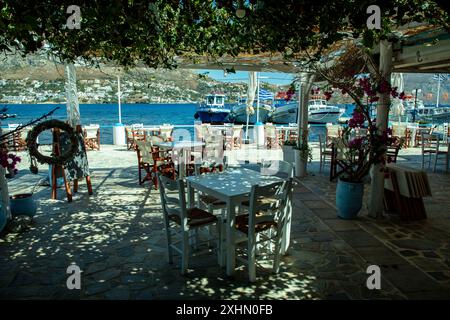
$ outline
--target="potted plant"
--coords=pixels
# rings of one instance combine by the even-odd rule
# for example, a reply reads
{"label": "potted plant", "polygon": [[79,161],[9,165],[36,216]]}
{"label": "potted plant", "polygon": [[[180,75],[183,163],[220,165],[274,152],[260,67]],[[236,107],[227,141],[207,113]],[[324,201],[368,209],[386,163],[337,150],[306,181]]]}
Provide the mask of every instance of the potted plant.
{"label": "potted plant", "polygon": [[[378,124],[375,118],[371,117],[372,113],[371,107],[375,103],[387,104],[386,108],[390,107],[388,103],[390,97],[402,100],[406,98],[404,92],[398,93],[397,88],[392,86],[374,67],[369,68],[370,76],[361,76],[368,64],[374,65],[371,57],[362,52],[360,48],[354,46],[347,49],[346,53],[340,57],[334,67],[327,70],[318,70],[333,87],[324,92],[328,101],[336,89],[340,89],[342,93],[350,96],[356,105],[353,113],[342,133],[340,138],[334,139],[333,143],[336,151],[336,160],[342,170],[338,177],[336,193],[336,204],[338,211],[338,216],[345,219],[353,219],[357,216],[362,206],[364,184],[371,168],[375,164],[380,164],[380,170],[385,171],[384,163],[391,161],[386,155],[387,148],[392,145],[400,143],[398,139],[391,136],[390,128],[384,129]],[[366,133],[358,134],[361,128],[366,128]],[[382,101],[378,100],[383,97]]]}
{"label": "potted plant", "polygon": [[287,162],[294,163],[295,160],[294,155],[294,147],[296,146],[296,142],[294,141],[286,140],[282,146],[283,156],[283,160]]}
{"label": "potted plant", "polygon": [[295,168],[296,176],[302,177],[306,176],[306,164],[308,161],[312,161],[312,149],[306,141],[303,141],[294,146],[295,162]]}

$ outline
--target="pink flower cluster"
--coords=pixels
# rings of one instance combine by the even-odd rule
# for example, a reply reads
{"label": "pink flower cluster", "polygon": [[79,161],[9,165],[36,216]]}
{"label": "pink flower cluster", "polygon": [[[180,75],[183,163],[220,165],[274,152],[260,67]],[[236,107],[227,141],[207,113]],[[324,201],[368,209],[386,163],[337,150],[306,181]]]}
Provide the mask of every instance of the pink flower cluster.
{"label": "pink flower cluster", "polygon": [[286,91],[285,96],[285,101],[290,101],[294,95],[295,93],[295,89],[292,87],[291,87]]}
{"label": "pink flower cluster", "polygon": [[333,92],[334,91],[325,91],[324,94],[327,101],[331,99]]}
{"label": "pink flower cluster", "polygon": [[355,110],[352,115],[352,117],[348,122],[348,126],[351,128],[360,127],[364,125],[365,119],[364,115],[362,113]]}
{"label": "pink flower cluster", "polygon": [[352,149],[358,149],[362,146],[364,139],[363,137],[356,137],[348,142],[348,147]]}
{"label": "pink flower cluster", "polygon": [[406,96],[404,92],[398,93],[397,91],[398,87],[391,87],[390,83],[384,80],[376,87],[372,85],[369,78],[365,77],[359,79],[358,84],[363,90],[365,94],[369,97],[369,102],[375,102],[379,100],[379,97],[377,97],[377,92],[382,94],[386,93],[390,93],[392,97],[397,98],[404,100]]}
{"label": "pink flower cluster", "polygon": [[365,77],[366,78],[360,78],[358,83],[361,88],[362,88],[364,92],[368,97],[372,97],[376,96],[376,91],[373,89],[371,84],[369,78]]}
{"label": "pink flower cluster", "polygon": [[16,166],[21,160],[21,158],[13,154],[8,154],[4,152],[1,152],[0,155],[0,165],[7,169],[11,170],[16,174],[18,170],[17,171]]}

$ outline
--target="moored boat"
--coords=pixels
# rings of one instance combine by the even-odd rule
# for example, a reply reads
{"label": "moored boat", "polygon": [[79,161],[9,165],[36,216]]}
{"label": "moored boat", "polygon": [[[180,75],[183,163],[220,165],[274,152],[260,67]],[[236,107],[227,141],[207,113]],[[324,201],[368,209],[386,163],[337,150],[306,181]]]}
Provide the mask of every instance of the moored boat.
{"label": "moored boat", "polygon": [[[339,119],[345,112],[345,110],[335,106],[329,106],[324,99],[311,99],[308,104],[308,122],[311,123],[316,124],[337,123]],[[271,121],[280,124],[297,123],[298,101],[293,101],[288,103],[282,104],[276,108],[271,117]]]}
{"label": "moored boat", "polygon": [[225,95],[221,94],[210,94],[205,97],[205,102],[201,103],[197,108],[197,110],[194,116],[197,120],[198,118],[204,123],[216,123],[220,124],[221,123],[228,122],[230,112],[229,108],[225,107]]}
{"label": "moored boat", "polygon": [[[243,99],[237,105],[233,106],[230,116],[235,123],[247,123],[247,105]],[[275,108],[268,104],[260,103],[259,108],[259,121],[264,123],[268,121],[270,116]],[[253,113],[249,115],[249,124],[253,124],[257,122],[257,105],[256,101],[253,105]]]}

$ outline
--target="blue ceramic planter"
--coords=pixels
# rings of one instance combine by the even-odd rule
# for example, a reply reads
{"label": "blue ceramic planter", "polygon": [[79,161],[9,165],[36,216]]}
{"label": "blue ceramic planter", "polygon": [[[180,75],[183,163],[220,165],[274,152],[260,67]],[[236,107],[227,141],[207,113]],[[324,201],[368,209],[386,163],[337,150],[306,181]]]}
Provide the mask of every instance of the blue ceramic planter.
{"label": "blue ceramic planter", "polygon": [[336,195],[336,206],[338,210],[338,217],[345,219],[355,219],[357,216],[362,206],[362,202],[364,189],[364,183],[356,183],[346,182],[339,179],[337,184]]}
{"label": "blue ceramic planter", "polygon": [[34,200],[33,194],[29,193],[31,194],[22,194],[14,195],[10,197],[10,203],[11,213],[14,219],[14,217],[16,217],[20,215],[25,215],[31,217],[29,218],[33,218],[35,214],[37,209],[36,204]]}

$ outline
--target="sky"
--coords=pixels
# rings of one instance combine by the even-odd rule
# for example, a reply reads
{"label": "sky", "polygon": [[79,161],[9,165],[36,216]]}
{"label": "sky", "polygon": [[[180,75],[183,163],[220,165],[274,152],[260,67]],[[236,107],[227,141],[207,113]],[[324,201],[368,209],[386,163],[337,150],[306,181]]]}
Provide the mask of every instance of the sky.
{"label": "sky", "polygon": [[[248,71],[238,71],[234,74],[230,73],[224,76],[224,71],[220,70],[196,70],[195,72],[200,73],[198,74],[203,74],[207,73],[207,76],[219,81],[230,82],[243,82],[248,83]],[[272,84],[283,85],[289,85],[293,81],[294,75],[286,73],[260,72],[262,73],[259,73],[261,82],[267,82]]]}

